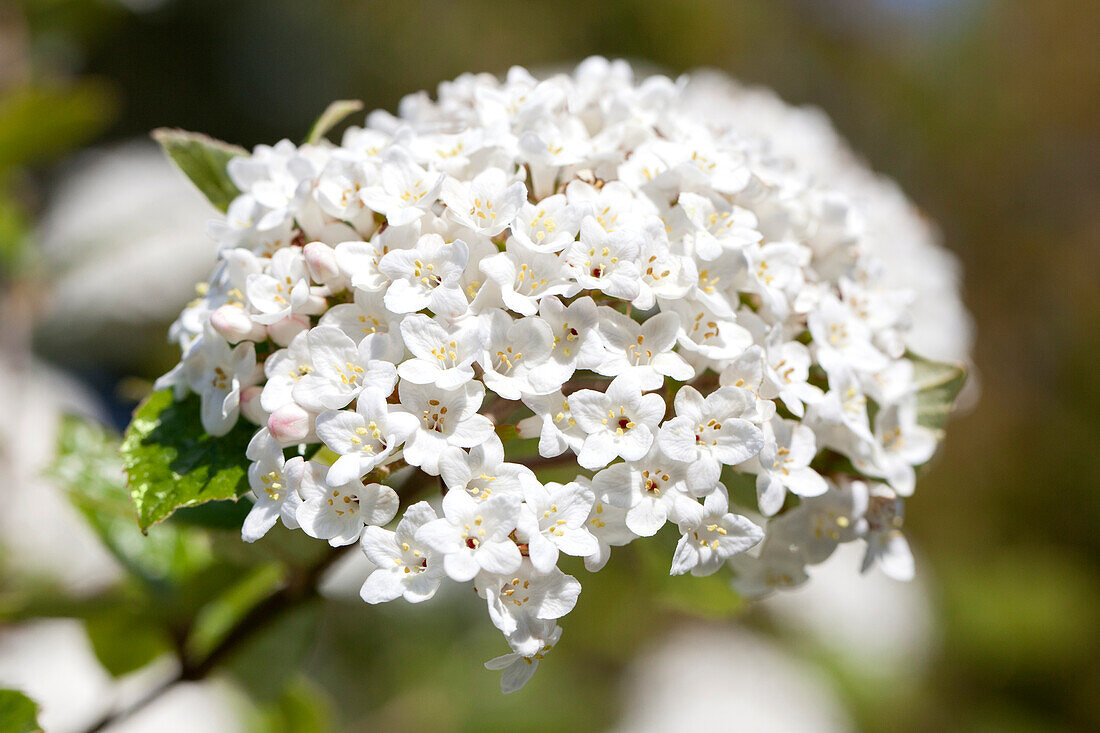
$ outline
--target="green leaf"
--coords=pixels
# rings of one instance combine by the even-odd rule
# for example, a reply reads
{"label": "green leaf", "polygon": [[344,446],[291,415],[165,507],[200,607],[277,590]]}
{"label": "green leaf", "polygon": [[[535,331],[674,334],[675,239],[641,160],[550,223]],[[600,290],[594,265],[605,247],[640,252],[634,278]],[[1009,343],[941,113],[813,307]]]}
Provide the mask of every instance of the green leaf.
{"label": "green leaf", "polygon": [[363,103],[358,100],[338,100],[331,103],[317,120],[311,128],[305,142],[309,144],[316,144],[334,127],[350,115],[363,109]]}
{"label": "green leaf", "polygon": [[135,514],[119,451],[119,435],[89,420],[67,415],[59,424],[57,458],[47,473],[65,492],[108,550],[130,574],[154,590],[163,591],[171,584],[206,570],[212,558],[208,545],[201,533],[173,527],[159,532],[153,537],[143,537],[134,523]]}
{"label": "green leaf", "polygon": [[241,192],[227,175],[227,163],[235,157],[248,156],[248,152],[239,146],[231,145],[207,136],[175,129],[160,128],[152,132],[153,138],[159,143],[171,159],[209,201],[224,213],[234,198]]}
{"label": "green leaf", "polygon": [[132,603],[127,606],[120,605],[106,606],[90,614],[84,624],[97,659],[111,675],[117,677],[140,669],[162,655],[174,651],[171,640],[156,614],[151,614],[139,603]]}
{"label": "green leaf", "polygon": [[917,420],[919,424],[935,430],[942,431],[954,409],[955,401],[967,378],[967,372],[963,365],[931,361],[908,352],[906,357],[914,364],[914,379],[917,386]]}
{"label": "green leaf", "polygon": [[137,509],[139,525],[144,532],[151,525],[168,517],[179,507],[192,506],[215,500],[234,499],[248,489],[246,448],[254,431],[243,419],[226,435],[215,438],[207,434],[200,424],[200,398],[193,394],[176,403],[169,389],[151,394],[137,409],[122,443],[121,451],[133,501]]}
{"label": "green leaf", "polygon": [[202,607],[194,620],[192,634],[186,643],[190,656],[197,659],[206,657],[240,619],[284,584],[286,577],[285,567],[278,563],[270,563],[256,568],[218,596]]}
{"label": "green leaf", "polygon": [[38,705],[21,692],[3,688],[0,692],[0,731],[7,733],[30,733],[43,730],[37,721]]}
{"label": "green leaf", "polygon": [[20,86],[6,90],[0,102],[0,172],[11,167],[43,162],[57,157],[70,149],[86,142],[104,129],[114,115],[117,104],[117,95],[112,87],[100,80],[89,79],[75,84],[47,84]]}

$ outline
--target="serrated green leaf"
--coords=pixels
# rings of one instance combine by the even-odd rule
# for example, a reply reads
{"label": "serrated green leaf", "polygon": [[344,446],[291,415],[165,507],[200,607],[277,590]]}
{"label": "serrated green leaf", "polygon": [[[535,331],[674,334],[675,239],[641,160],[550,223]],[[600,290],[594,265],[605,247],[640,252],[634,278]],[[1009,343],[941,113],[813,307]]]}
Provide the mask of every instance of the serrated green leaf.
{"label": "serrated green leaf", "polygon": [[363,103],[358,100],[338,100],[331,103],[317,120],[311,128],[305,142],[309,144],[316,144],[334,127],[350,115],[363,109]]}
{"label": "serrated green leaf", "polygon": [[942,431],[954,409],[957,397],[966,381],[967,373],[963,365],[932,361],[908,352],[906,356],[914,365],[914,378],[917,388],[917,420],[919,424],[932,429]]}
{"label": "serrated green leaf", "polygon": [[231,159],[249,155],[245,149],[199,134],[176,129],[160,128],[152,132],[153,138],[160,144],[170,158],[208,200],[220,211],[225,212],[232,200],[241,193],[228,176],[227,165]]}
{"label": "serrated green leaf", "polygon": [[121,452],[140,526],[143,531],[172,514],[178,507],[193,506],[215,500],[234,499],[248,489],[246,449],[254,431],[243,419],[226,435],[215,438],[207,434],[200,424],[200,398],[193,394],[178,403],[174,401],[171,391],[164,390],[150,395],[137,409],[124,437]]}
{"label": "serrated green leaf", "polygon": [[30,733],[43,730],[37,721],[38,707],[36,703],[19,691],[3,688],[0,692],[0,731],[7,733]]}

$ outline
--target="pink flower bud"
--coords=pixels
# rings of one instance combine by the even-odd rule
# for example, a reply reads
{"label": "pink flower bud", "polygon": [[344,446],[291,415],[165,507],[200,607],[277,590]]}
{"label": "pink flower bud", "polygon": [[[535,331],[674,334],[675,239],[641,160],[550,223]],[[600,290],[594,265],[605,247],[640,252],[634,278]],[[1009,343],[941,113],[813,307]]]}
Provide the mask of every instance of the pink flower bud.
{"label": "pink flower bud", "polygon": [[256,385],[252,385],[242,389],[240,393],[240,413],[248,420],[253,423],[261,426],[266,424],[269,416],[267,412],[262,409],[260,402],[260,396],[262,392],[262,386]]}
{"label": "pink flower bud", "polygon": [[277,409],[272,413],[267,422],[268,429],[273,437],[282,444],[290,444],[306,442],[313,432],[313,416],[308,412],[295,403],[289,403]]}
{"label": "pink flower bud", "polygon": [[300,315],[290,316],[267,327],[268,334],[273,341],[280,346],[287,346],[293,338],[303,331],[309,328],[310,324],[307,317]]}
{"label": "pink flower bud", "polygon": [[317,283],[327,285],[342,276],[336,261],[335,250],[327,244],[318,241],[309,243],[304,246],[303,252],[308,270],[313,280]]}
{"label": "pink flower bud", "polygon": [[244,340],[255,341],[261,340],[266,332],[262,325],[254,323],[246,311],[238,305],[227,304],[219,307],[211,314],[210,321],[214,329],[230,343],[237,343]]}

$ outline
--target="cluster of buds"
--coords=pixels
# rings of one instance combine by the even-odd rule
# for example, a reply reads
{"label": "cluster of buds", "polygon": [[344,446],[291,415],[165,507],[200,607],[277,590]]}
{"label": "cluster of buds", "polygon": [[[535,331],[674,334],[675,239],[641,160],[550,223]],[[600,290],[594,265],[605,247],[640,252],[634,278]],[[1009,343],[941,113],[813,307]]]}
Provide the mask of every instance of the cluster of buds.
{"label": "cluster of buds", "polygon": [[[210,232],[220,245],[220,263],[200,298],[186,308],[172,329],[183,358],[157,385],[200,394],[204,430],[222,436],[243,419],[258,426],[247,452],[254,503],[242,529],[245,541],[256,541],[278,522],[336,546],[358,543],[375,567],[361,590],[366,602],[428,601],[443,583],[472,583],[513,651],[486,664],[502,671],[505,691],[520,688],[562,633],[558,623],[577,603],[581,583],[557,567],[562,554],[582,558],[587,572],[602,569],[614,548],[668,529],[680,536],[669,563],[672,574],[729,572],[735,587],[749,595],[797,584],[841,542],[866,541],[866,558],[899,578],[912,573],[911,557],[900,531],[901,499],[914,489],[914,468],[933,456],[937,435],[917,423],[914,364],[908,359],[911,293],[888,285],[861,205],[732,120],[710,121],[694,107],[690,80],[653,76],[637,82],[628,64],[593,57],[569,74],[539,80],[517,67],[506,78],[469,74],[403,100],[396,116],[376,110],[335,145],[278,143],[230,161],[228,173],[241,192]],[[441,502],[417,493],[425,485],[444,488]],[[539,475],[549,466],[570,480],[559,484]]]}

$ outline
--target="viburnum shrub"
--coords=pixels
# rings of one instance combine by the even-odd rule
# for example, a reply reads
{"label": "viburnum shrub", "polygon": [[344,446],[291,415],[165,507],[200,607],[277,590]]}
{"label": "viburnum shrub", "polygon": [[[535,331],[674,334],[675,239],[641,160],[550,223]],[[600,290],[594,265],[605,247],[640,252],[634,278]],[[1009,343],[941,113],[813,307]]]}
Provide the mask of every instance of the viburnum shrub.
{"label": "viburnum shrub", "polygon": [[669,530],[680,537],[669,560],[672,575],[728,573],[735,588],[748,596],[797,585],[842,542],[863,541],[867,559],[898,579],[912,575],[912,559],[902,532],[902,499],[914,491],[915,467],[929,460],[963,378],[962,367],[928,361],[908,351],[913,292],[884,283],[903,279],[920,288],[921,270],[886,275],[880,253],[902,236],[862,201],[819,177],[761,130],[739,129],[736,108],[707,116],[732,98],[729,90],[701,97],[687,78],[635,78],[629,65],[593,57],[569,74],[539,80],[517,67],[504,79],[471,74],[402,100],[397,116],[377,110],[334,145],[323,134],[358,105],[337,102],[300,146],[286,140],[248,152],[197,135],[163,130],[157,136],[180,167],[226,216],[209,226],[221,254],[215,271],[170,330],[183,355],[136,414],[122,449],[143,528],[182,506],[246,494],[252,505],[241,534],[247,543],[261,539],[277,522],[335,546],[358,544],[374,566],[361,591],[366,603],[429,601],[443,583],[473,584],[512,651],[485,664],[502,671],[505,692],[520,688],[562,633],[558,623],[578,602],[582,583],[557,567],[563,555],[583,558],[586,571],[598,572],[616,547]]}

